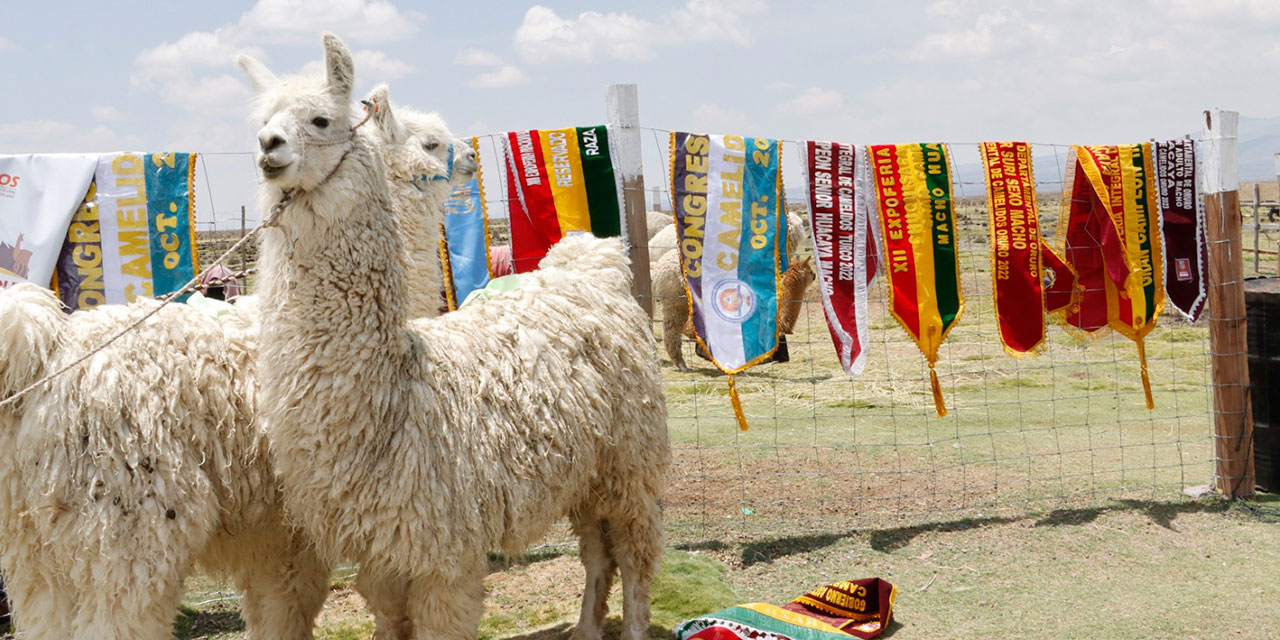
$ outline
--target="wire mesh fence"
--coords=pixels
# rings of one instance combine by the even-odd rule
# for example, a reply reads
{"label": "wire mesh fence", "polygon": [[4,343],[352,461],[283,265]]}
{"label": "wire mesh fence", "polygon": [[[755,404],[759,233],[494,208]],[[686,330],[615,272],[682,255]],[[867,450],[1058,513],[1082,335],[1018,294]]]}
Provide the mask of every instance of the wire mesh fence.
{"label": "wire mesh fence", "polygon": [[[1156,409],[1146,410],[1134,343],[1115,334],[1083,342],[1052,324],[1038,357],[1013,358],[997,340],[984,192],[980,169],[956,167],[956,215],[964,313],[942,347],[937,370],[950,413],[941,419],[935,415],[927,364],[914,344],[887,311],[884,279],[872,285],[869,356],[864,374],[851,379],[841,369],[814,285],[805,292],[794,332],[786,337],[789,361],[759,365],[736,377],[750,430],[740,431],[728,397],[726,379],[685,340],[682,353],[693,370],[680,372],[663,358],[673,458],[664,506],[669,543],[837,532],[1051,510],[1127,498],[1176,499],[1185,487],[1213,479],[1212,383],[1207,323],[1190,324],[1168,307],[1145,344]],[[1035,144],[1041,227],[1050,244],[1054,239],[1069,146]],[[499,135],[479,138],[493,244],[506,244],[506,189]],[[222,204],[223,217],[201,233],[202,252],[213,253],[238,238],[239,207]],[[647,175],[665,175],[667,130],[644,129]],[[799,172],[794,144],[784,150],[783,173],[797,196]],[[648,206],[669,211],[668,186],[650,181]],[[249,252],[229,264],[250,268],[256,256]],[[812,242],[805,242],[796,258],[812,254]],[[655,299],[657,314],[670,300]],[[660,339],[661,323],[655,319],[654,336]],[[570,539],[563,529],[551,541]]]}

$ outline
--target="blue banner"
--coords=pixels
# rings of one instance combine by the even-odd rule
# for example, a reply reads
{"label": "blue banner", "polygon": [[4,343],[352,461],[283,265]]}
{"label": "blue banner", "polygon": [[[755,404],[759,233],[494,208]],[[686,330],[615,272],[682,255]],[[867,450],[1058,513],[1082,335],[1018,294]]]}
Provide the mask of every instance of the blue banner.
{"label": "blue banner", "polygon": [[143,162],[145,179],[153,295],[158,297],[178,290],[195,277],[196,242],[193,223],[194,211],[194,191],[192,183],[194,176],[194,153],[157,153],[146,155]]}
{"label": "blue banner", "polygon": [[487,226],[479,174],[467,183],[455,187],[447,207],[445,219],[446,235],[452,279],[455,294],[454,299],[461,303],[472,291],[486,287],[490,278],[487,245]]}

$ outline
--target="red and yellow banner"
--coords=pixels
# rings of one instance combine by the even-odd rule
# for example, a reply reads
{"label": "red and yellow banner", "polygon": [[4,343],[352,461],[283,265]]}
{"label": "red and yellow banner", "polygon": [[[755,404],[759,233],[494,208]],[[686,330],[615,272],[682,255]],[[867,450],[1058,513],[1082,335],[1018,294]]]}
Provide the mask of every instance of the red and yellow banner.
{"label": "red and yellow banner", "polygon": [[993,283],[996,316],[1001,340],[1007,352],[1013,355],[1022,355],[1031,352],[1041,344],[1045,336],[1045,315],[1037,312],[1044,307],[1041,270],[1041,241],[1030,145],[1022,142],[992,143],[980,144],[986,179]]}
{"label": "red and yellow banner", "polygon": [[565,236],[586,232],[602,237],[621,236],[621,214],[623,210],[619,172],[615,170],[606,126],[508,132],[503,140],[507,165],[508,191],[513,197],[509,203],[513,257],[516,271],[522,273],[534,270],[549,248]]}
{"label": "red and yellow banner", "polygon": [[1164,304],[1163,263],[1158,198],[1151,145],[1145,144],[1073,147],[1069,196],[1063,201],[1067,212],[1063,219],[1066,256],[1078,278],[1079,285],[1064,319],[1068,324],[1088,333],[1109,327],[1135,342],[1138,348],[1142,379],[1147,407],[1154,408],[1145,358],[1144,338],[1154,327]]}
{"label": "red and yellow banner", "polygon": [[964,310],[955,240],[951,174],[946,144],[875,145],[868,147],[873,185],[879,209],[884,247],[883,256],[890,296],[890,311],[911,336],[928,361],[932,388],[938,417],[946,416],[946,410],[935,369],[939,347]]}

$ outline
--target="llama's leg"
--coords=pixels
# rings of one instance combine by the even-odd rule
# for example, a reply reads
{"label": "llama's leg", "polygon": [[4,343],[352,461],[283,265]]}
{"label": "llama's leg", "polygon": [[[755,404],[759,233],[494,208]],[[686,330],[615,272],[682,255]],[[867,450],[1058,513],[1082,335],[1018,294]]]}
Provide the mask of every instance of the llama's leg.
{"label": "llama's leg", "polygon": [[321,609],[328,594],[330,568],[299,536],[294,535],[277,553],[263,554],[243,569],[240,578],[245,595],[242,611],[246,626],[248,640],[312,640],[315,619]]}
{"label": "llama's leg", "polygon": [[25,640],[64,640],[72,635],[71,623],[75,606],[75,589],[55,578],[46,578],[24,566],[22,570],[16,570],[8,576],[6,588],[10,603],[12,619]]}
{"label": "llama's leg", "polygon": [[604,622],[608,609],[608,598],[617,568],[616,563],[609,547],[609,533],[606,529],[604,521],[589,515],[579,515],[575,513],[572,517],[573,527],[579,538],[580,558],[585,570],[586,577],[580,618],[572,636],[572,640],[595,640],[601,637]]}
{"label": "llama's leg", "polygon": [[473,640],[477,637],[484,606],[484,589],[483,580],[487,570],[487,560],[483,554],[472,557],[460,557],[453,561],[459,563],[457,576],[448,578],[436,576],[415,578],[410,582],[408,605],[415,640]]}
{"label": "llama's leg", "polygon": [[639,640],[646,638],[650,621],[650,584],[660,565],[663,548],[663,537],[659,507],[655,498],[638,499],[639,504],[627,511],[627,516],[611,518],[608,526],[611,542],[611,551],[621,571],[623,591],[623,628],[619,640]]}
{"label": "llama's leg", "polygon": [[366,566],[362,567],[355,581],[355,588],[361,595],[374,615],[376,628],[372,640],[410,640],[413,636],[413,629],[408,610],[409,580],[390,576]]}
{"label": "llama's leg", "polygon": [[662,302],[663,330],[663,343],[669,358],[673,364],[682,371],[688,371],[689,369],[684,360],[681,347],[683,330],[689,315],[687,299],[685,295],[666,297]]}

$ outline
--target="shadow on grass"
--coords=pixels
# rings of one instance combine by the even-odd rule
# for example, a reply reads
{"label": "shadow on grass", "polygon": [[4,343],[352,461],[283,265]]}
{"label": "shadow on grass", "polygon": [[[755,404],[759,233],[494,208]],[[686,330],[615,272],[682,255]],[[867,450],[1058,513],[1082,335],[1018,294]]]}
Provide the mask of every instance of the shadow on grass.
{"label": "shadow on grass", "polygon": [[700,541],[677,544],[673,548],[683,551],[722,551],[728,549],[729,545],[723,541],[715,540]]}
{"label": "shadow on grass", "polygon": [[180,609],[174,625],[174,636],[179,640],[183,640],[233,632],[240,632],[245,630],[245,624],[238,611],[232,610],[198,611],[185,606]]}
{"label": "shadow on grass", "polygon": [[489,562],[490,572],[497,572],[518,566],[526,566],[558,558],[568,554],[572,545],[558,545],[534,549],[518,555],[511,556],[495,552],[489,553]]}
{"label": "shadow on grass", "polygon": [[904,547],[921,534],[930,532],[949,533],[1002,525],[1034,519],[1033,526],[1040,527],[1065,526],[1079,526],[1093,522],[1106,512],[1132,511],[1144,514],[1154,523],[1169,530],[1175,530],[1172,523],[1179,515],[1189,513],[1223,513],[1229,509],[1229,503],[1220,500],[1175,501],[1118,500],[1110,504],[1096,507],[1054,510],[1039,517],[995,517],[962,519],[954,521],[876,530],[867,532],[870,548],[883,553],[891,552]]}
{"label": "shadow on grass", "polygon": [[852,534],[816,534],[772,539],[752,542],[743,546],[741,554],[741,560],[744,567],[759,563],[767,563],[783,557],[810,552],[830,546],[850,536]]}

